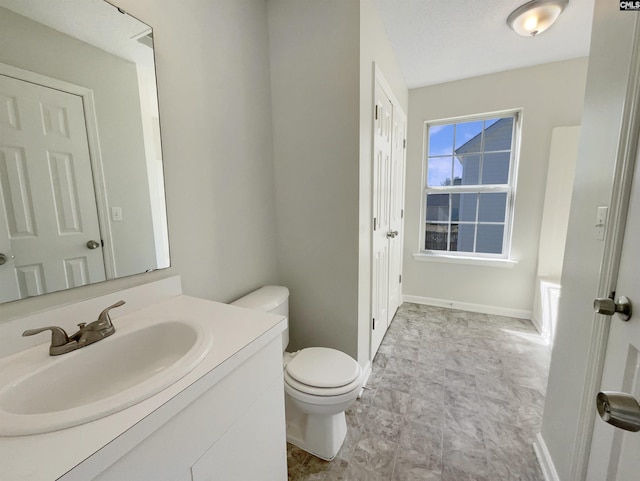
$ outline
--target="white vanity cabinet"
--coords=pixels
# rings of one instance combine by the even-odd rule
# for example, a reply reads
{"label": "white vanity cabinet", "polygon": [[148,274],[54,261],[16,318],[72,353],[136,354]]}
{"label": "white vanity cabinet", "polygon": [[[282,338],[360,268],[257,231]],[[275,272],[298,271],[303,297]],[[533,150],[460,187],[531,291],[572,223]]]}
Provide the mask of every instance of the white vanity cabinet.
{"label": "white vanity cabinet", "polygon": [[[281,383],[273,383],[260,399],[251,406],[242,418],[233,425],[216,444],[212,446],[192,468],[192,481],[239,480],[282,480],[287,479],[286,454],[283,459],[282,442],[286,440],[283,425],[279,416],[272,416],[282,406],[284,387]],[[279,437],[275,438],[274,433],[278,433]]]}
{"label": "white vanity cabinet", "polygon": [[[284,415],[284,390],[282,374],[281,341],[277,338],[248,359],[154,432],[101,473],[93,478],[97,481],[149,480],[158,481],[283,481],[287,479],[285,422]],[[71,471],[63,481],[79,479]]]}

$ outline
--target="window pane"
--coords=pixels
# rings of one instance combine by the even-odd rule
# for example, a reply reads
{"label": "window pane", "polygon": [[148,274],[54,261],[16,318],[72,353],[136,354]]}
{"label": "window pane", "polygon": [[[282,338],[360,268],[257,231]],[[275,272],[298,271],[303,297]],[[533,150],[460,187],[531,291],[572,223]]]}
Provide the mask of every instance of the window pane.
{"label": "window pane", "polygon": [[475,222],[476,218],[477,202],[478,194],[472,193],[468,193],[464,194],[460,194],[459,213],[459,221],[468,221]]}
{"label": "window pane", "polygon": [[508,118],[503,118],[493,123],[490,121],[486,121],[484,136],[484,151],[511,150],[513,126],[513,117]]}
{"label": "window pane", "polygon": [[447,250],[448,224],[436,224],[426,223],[425,242],[425,249],[430,250]]}
{"label": "window pane", "polygon": [[451,221],[456,223],[459,219],[460,198],[460,194],[451,194]]}
{"label": "window pane", "polygon": [[507,195],[506,193],[481,193],[479,196],[479,203],[478,222],[504,222],[505,220],[506,201]]}
{"label": "window pane", "polygon": [[484,155],[482,171],[482,184],[508,184],[510,156],[510,152],[503,152],[499,153],[492,153]]}
{"label": "window pane", "polygon": [[449,194],[427,194],[427,206],[426,221],[431,222],[437,221],[444,222],[449,222]]}
{"label": "window pane", "polygon": [[455,250],[463,252],[473,252],[474,247],[475,231],[476,224],[460,224],[458,230],[457,245],[455,249],[452,246],[452,250]]}
{"label": "window pane", "polygon": [[459,225],[457,224],[451,224],[449,243],[449,251],[455,251],[457,247],[458,233],[458,229]]}
{"label": "window pane", "polygon": [[484,126],[485,130],[500,120],[500,118],[493,118],[491,119],[486,119],[485,122]]}
{"label": "window pane", "polygon": [[452,157],[437,157],[428,159],[428,186],[438,186],[451,185],[452,165]]}
{"label": "window pane", "polygon": [[448,125],[438,125],[429,127],[429,140],[428,138],[429,149],[428,156],[453,155],[453,145],[454,125],[450,124]]}
{"label": "window pane", "polygon": [[484,225],[480,224],[477,229],[476,252],[481,253],[502,254],[502,249],[504,230],[504,225]]}
{"label": "window pane", "polygon": [[475,155],[456,156],[454,159],[454,179],[458,179],[457,184],[454,180],[454,185],[478,185],[479,183],[480,155],[474,154]]}
{"label": "window pane", "polygon": [[483,121],[474,121],[472,122],[468,122],[456,124],[455,137],[455,153],[459,154],[466,153],[481,152],[481,135],[483,127]]}

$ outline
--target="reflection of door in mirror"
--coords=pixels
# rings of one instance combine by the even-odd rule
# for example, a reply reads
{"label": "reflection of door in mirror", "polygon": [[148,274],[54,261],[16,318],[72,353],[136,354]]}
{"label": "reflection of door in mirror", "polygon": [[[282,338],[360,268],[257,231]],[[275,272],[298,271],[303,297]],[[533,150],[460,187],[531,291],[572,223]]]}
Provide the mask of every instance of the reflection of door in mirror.
{"label": "reflection of door in mirror", "polygon": [[[10,285],[18,290],[17,299],[79,286],[105,279],[104,261],[101,248],[90,249],[86,244],[90,241],[100,242],[100,235],[82,99],[70,93],[0,75],[0,95],[2,99],[0,115],[0,189],[2,193],[0,215],[0,222],[6,226],[0,243],[9,259],[2,268],[3,287]],[[13,300],[15,296],[0,301]],[[7,297],[16,293],[6,292]]]}

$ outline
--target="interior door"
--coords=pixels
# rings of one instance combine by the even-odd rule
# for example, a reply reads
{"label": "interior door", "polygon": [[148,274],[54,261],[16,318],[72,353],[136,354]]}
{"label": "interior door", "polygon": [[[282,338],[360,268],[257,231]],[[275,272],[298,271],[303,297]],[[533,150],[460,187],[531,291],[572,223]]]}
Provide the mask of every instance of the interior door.
{"label": "interior door", "polygon": [[392,104],[377,81],[375,95],[374,130],[373,185],[373,218],[374,223],[372,249],[372,322],[371,351],[373,356],[377,351],[386,331],[389,321],[389,284],[390,232],[390,188],[392,145],[392,127],[393,111]]}
{"label": "interior door", "polygon": [[[18,282],[14,266],[13,257],[7,224],[3,220],[3,212],[0,208],[0,303],[12,301],[20,298]],[[0,152],[0,170],[2,167],[2,155]],[[0,197],[0,203],[2,202]]]}
{"label": "interior door", "polygon": [[[611,321],[602,382],[601,391],[614,391],[627,393],[640,401],[640,276],[638,272],[638,261],[636,257],[640,243],[640,160],[636,159],[634,178],[616,286],[616,298],[626,295],[634,305],[635,312],[628,321],[624,321],[620,314],[614,314]],[[587,481],[629,481],[639,479],[640,467],[640,432],[628,432],[607,424],[600,419],[596,419],[587,476]]]}
{"label": "interior door", "polygon": [[104,280],[105,273],[82,99],[75,95],[6,76],[0,75],[0,221],[7,227],[0,242],[11,261],[1,266],[3,281],[17,285],[21,298]]}
{"label": "interior door", "polygon": [[389,321],[391,321],[397,310],[402,303],[402,262],[403,240],[404,192],[405,157],[406,137],[406,118],[399,109],[393,108],[392,151],[390,173],[390,217],[389,260]]}

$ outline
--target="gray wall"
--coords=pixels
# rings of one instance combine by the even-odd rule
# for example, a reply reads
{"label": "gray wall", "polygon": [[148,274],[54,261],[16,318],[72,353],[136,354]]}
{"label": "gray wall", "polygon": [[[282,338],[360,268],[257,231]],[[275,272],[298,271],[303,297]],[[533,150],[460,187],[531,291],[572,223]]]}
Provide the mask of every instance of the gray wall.
{"label": "gray wall", "polygon": [[371,235],[371,163],[373,90],[373,62],[380,68],[406,113],[408,106],[408,91],[372,0],[346,2],[339,0],[320,2],[302,2],[294,0],[268,0],[274,135],[274,158],[276,178],[276,202],[278,233],[278,260],[282,282],[291,289],[290,350],[312,345],[330,346],[350,353],[365,367],[370,357]]}
{"label": "gray wall", "polygon": [[174,1],[166,0],[118,0],[117,5],[154,27],[165,167],[172,268],[158,272],[136,276],[8,304],[0,305],[0,319],[7,319],[53,306],[99,295],[175,274],[181,274],[185,293],[212,300],[229,301],[261,285],[276,282],[274,189],[266,6],[263,0]]}
{"label": "gray wall", "polygon": [[336,0],[321,1],[268,0],[273,118],[278,260],[281,282],[290,288],[290,350],[318,344],[339,349],[357,357],[358,278],[359,76],[358,54],[359,44],[359,2]]}
{"label": "gray wall", "polygon": [[[504,314],[525,317],[531,316],[537,260],[538,244],[542,215],[552,127],[580,124],[588,59],[583,58],[493,74],[449,83],[410,90],[409,134],[407,169],[404,262],[404,294],[443,302],[452,302],[464,307],[478,309],[483,306]],[[511,257],[519,262],[511,268],[480,265],[441,263],[415,260],[412,255],[419,252],[420,230],[425,225],[420,216],[420,208],[423,203],[423,147],[424,122],[454,117],[522,108],[522,130],[516,192]]]}

